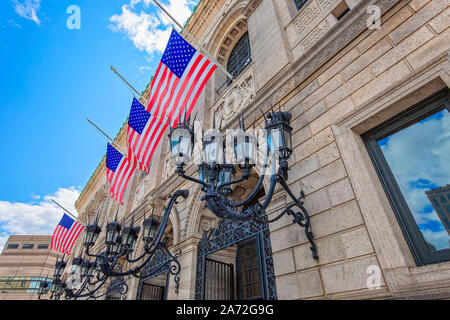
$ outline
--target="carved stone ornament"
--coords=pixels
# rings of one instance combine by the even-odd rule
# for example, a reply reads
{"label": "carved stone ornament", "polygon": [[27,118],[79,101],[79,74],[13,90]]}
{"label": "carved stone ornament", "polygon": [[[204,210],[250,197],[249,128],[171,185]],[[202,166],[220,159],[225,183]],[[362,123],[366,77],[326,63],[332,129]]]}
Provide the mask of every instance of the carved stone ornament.
{"label": "carved stone ornament", "polygon": [[176,168],[171,159],[171,155],[170,152],[165,156],[163,163],[162,177],[161,181],[163,182],[169,178],[174,172]]}
{"label": "carved stone ornament", "polygon": [[253,101],[256,92],[255,88],[254,79],[252,73],[248,72],[242,79],[242,80],[234,84],[224,95],[217,103],[216,114],[223,119],[225,123],[249,104]]}
{"label": "carved stone ornament", "polygon": [[146,190],[149,190],[148,185],[150,181],[151,175],[148,174],[144,176],[143,177],[136,189],[135,201],[134,202],[133,209],[140,205],[144,199],[146,195]]}

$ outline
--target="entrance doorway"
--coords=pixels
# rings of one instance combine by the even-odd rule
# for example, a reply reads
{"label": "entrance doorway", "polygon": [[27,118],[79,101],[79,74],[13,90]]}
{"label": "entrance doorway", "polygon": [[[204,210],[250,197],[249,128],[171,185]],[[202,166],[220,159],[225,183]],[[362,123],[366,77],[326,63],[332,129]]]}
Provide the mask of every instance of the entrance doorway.
{"label": "entrance doorway", "polygon": [[165,294],[165,287],[151,284],[144,283],[142,287],[141,293],[140,300],[164,300]]}
{"label": "entrance doorway", "polygon": [[219,223],[218,227],[204,233],[198,248],[195,300],[248,300],[259,299],[272,300],[276,299],[276,289],[269,230],[267,225],[257,223],[253,221],[236,222],[223,218]]}

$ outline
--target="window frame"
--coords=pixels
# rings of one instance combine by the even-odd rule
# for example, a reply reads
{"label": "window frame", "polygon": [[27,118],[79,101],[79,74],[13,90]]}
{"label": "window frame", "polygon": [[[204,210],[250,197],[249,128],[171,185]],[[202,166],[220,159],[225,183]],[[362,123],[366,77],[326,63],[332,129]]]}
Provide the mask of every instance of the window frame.
{"label": "window frame", "polygon": [[[248,29],[247,31],[243,33],[232,49],[229,56],[227,60],[227,70],[230,74],[234,76],[235,79],[239,77],[247,68],[253,61],[249,35]],[[245,47],[247,54],[246,59],[241,59],[240,55]],[[232,70],[229,63],[233,62],[232,59],[236,60],[236,65]],[[228,87],[232,82],[231,79],[227,78],[227,83]],[[242,41],[246,35],[246,41],[243,45]]]}
{"label": "window frame", "polygon": [[27,250],[33,250],[35,246],[36,245],[32,244],[26,243],[28,244],[23,244],[22,247],[22,249]]}
{"label": "window frame", "polygon": [[441,110],[447,109],[450,113],[450,97],[448,88],[438,92],[408,109],[402,112],[363,134],[362,138],[384,190],[396,217],[417,266],[420,266],[450,261],[450,248],[437,251],[430,251],[421,232],[397,183],[377,141],[402,130],[411,125],[416,123]]}

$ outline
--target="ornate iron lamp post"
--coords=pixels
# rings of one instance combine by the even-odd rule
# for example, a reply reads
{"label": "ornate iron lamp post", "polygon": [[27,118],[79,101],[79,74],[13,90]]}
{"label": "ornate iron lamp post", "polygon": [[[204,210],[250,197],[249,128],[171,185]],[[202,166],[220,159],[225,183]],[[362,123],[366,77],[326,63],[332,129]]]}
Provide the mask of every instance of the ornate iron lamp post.
{"label": "ornate iron lamp post", "polygon": [[[189,190],[179,190],[172,195],[160,222],[154,218],[153,214],[148,218],[144,218],[142,227],[134,226],[134,215],[129,226],[123,227],[117,222],[117,213],[115,220],[107,224],[106,229],[105,241],[106,249],[98,255],[90,252],[102,231],[98,224],[98,216],[94,223],[87,226],[84,247],[84,255],[89,258],[78,257],[73,259],[72,263],[81,278],[78,289],[72,288],[64,281],[60,279],[67,264],[64,258],[56,263],[52,290],[52,298],[57,300],[65,293],[65,299],[90,298],[97,299],[110,293],[98,294],[99,290],[104,286],[108,279],[115,278],[115,285],[108,287],[123,295],[127,292],[128,287],[123,279],[124,275],[140,278],[147,276],[143,270],[152,260],[157,252],[165,251],[167,258],[160,267],[170,265],[169,271],[171,275],[175,276],[176,290],[178,293],[180,265],[176,255],[172,255],[168,249],[168,236],[164,233],[170,213],[174,205],[180,197],[187,198]],[[131,258],[142,228],[142,239],[144,243],[144,252],[136,258]],[[118,261],[126,261],[130,263],[142,262],[138,266],[132,267],[128,270],[123,271]],[[116,279],[122,279],[119,283]],[[88,259],[96,259],[91,261]]]}
{"label": "ornate iron lamp post", "polygon": [[[169,135],[172,159],[177,166],[176,173],[182,178],[199,184],[204,193],[201,199],[206,202],[206,207],[218,217],[241,221],[253,220],[259,223],[271,223],[279,219],[286,214],[292,216],[293,222],[304,228],[314,259],[318,259],[316,248],[310,228],[310,221],[309,216],[302,203],[303,191],[298,198],[291,191],[287,183],[289,166],[288,161],[292,153],[292,127],[290,126],[291,114],[280,110],[276,112],[272,109],[268,114],[263,114],[265,119],[265,128],[267,132],[267,142],[264,163],[260,177],[255,187],[245,200],[237,202],[230,198],[232,186],[250,178],[250,173],[256,162],[257,139],[254,135],[245,132],[244,118],[242,118],[240,132],[234,136],[233,146],[236,163],[243,172],[241,177],[234,180],[235,166],[231,164],[223,164],[220,160],[225,152],[225,144],[217,130],[212,134],[204,135],[203,140],[204,161],[198,167],[199,179],[185,175],[184,167],[192,157],[194,130],[190,126],[189,119],[185,122],[172,129]],[[273,219],[268,218],[266,210],[272,199],[277,182],[281,185],[293,201],[277,216]],[[250,205],[256,196],[263,182],[270,154],[274,160],[278,156],[279,167],[276,173],[271,175],[269,190],[263,202]],[[179,139],[180,135],[186,138]]]}

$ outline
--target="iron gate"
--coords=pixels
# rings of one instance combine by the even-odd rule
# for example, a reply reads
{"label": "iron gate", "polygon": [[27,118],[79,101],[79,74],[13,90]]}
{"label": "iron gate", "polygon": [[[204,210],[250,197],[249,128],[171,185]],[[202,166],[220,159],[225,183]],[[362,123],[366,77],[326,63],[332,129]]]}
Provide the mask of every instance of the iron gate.
{"label": "iron gate", "polygon": [[205,275],[206,279],[205,284],[205,300],[234,300],[234,275],[233,264],[228,264],[210,259],[206,258],[206,270]]}
{"label": "iron gate", "polygon": [[198,251],[196,277],[195,300],[204,300],[207,298],[206,294],[206,266],[207,256],[211,254],[249,239],[255,237],[257,251],[260,258],[259,266],[261,277],[261,284],[262,298],[268,300],[277,300],[276,288],[269,228],[267,224],[261,224],[251,220],[243,222],[228,220],[230,219],[221,219],[217,228],[213,228],[209,231],[205,231],[198,247]]}

